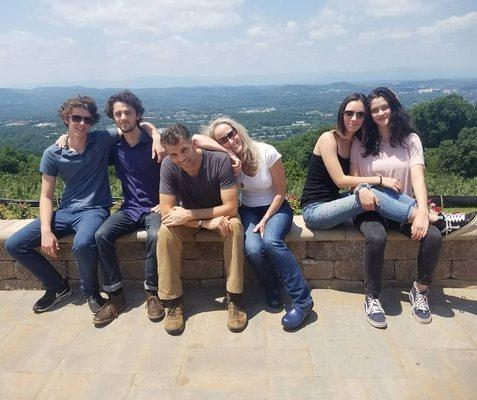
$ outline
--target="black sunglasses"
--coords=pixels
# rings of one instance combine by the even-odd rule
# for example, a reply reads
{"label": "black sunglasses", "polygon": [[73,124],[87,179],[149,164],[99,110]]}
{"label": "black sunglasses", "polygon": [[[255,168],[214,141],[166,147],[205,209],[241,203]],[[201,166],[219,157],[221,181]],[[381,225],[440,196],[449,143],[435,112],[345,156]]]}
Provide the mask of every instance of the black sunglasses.
{"label": "black sunglasses", "polygon": [[85,124],[92,125],[93,123],[93,118],[91,117],[85,117],[78,115],[71,115],[71,120],[76,123],[81,123],[79,122],[84,121]]}
{"label": "black sunglasses", "polygon": [[232,127],[232,130],[229,132],[223,137],[219,139],[217,139],[217,142],[221,145],[223,145],[227,143],[227,142],[235,137],[237,133],[236,129]]}
{"label": "black sunglasses", "polygon": [[361,111],[355,112],[351,110],[344,110],[343,113],[346,117],[353,118],[351,117],[356,116],[357,119],[364,119],[365,115],[365,112]]}

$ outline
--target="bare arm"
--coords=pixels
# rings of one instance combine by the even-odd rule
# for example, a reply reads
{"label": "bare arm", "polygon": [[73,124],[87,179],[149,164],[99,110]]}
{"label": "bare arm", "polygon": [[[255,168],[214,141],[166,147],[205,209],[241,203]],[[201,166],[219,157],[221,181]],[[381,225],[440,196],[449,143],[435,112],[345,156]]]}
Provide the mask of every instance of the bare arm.
{"label": "bare arm", "polygon": [[40,199],[39,209],[41,229],[41,248],[43,253],[51,257],[56,258],[59,247],[56,238],[51,229],[51,225],[53,214],[53,196],[57,178],[53,176],[42,174],[42,181]]}
{"label": "bare arm", "polygon": [[239,158],[231,151],[226,149],[213,139],[206,135],[194,134],[192,139],[197,146],[201,148],[210,150],[223,152],[228,154],[231,160],[232,166],[234,173],[234,175],[238,175],[241,171],[241,162]]}
{"label": "bare arm", "polygon": [[262,219],[255,227],[254,232],[260,231],[260,235],[263,237],[267,221],[276,213],[283,203],[285,199],[286,193],[286,178],[285,171],[282,160],[280,159],[274,163],[270,169],[270,173],[272,178],[272,186],[276,194],[275,195],[272,201]]}
{"label": "bare arm", "polygon": [[164,148],[160,142],[161,137],[156,127],[152,124],[148,122],[140,122],[140,127],[151,137],[153,141],[151,158],[157,158],[157,163],[161,162],[164,157],[166,156],[166,152]]}
{"label": "bare arm", "polygon": [[429,215],[427,203],[427,190],[424,175],[424,166],[420,164],[411,167],[410,174],[411,172],[411,181],[414,193],[417,203],[417,213],[413,221],[411,229],[412,239],[419,240],[426,236],[429,224]]}

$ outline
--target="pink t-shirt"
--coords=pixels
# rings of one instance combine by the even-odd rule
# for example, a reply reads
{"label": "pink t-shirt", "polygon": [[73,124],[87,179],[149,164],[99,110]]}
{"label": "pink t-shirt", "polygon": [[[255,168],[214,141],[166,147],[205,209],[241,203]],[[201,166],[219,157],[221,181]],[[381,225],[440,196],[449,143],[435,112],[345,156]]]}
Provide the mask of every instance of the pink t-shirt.
{"label": "pink t-shirt", "polygon": [[362,158],[363,149],[359,140],[354,140],[352,144],[350,156],[350,162],[358,171],[359,175],[365,177],[382,175],[380,176],[393,177],[397,179],[403,187],[403,193],[413,197],[412,186],[410,172],[411,167],[419,164],[424,165],[424,157],[422,144],[419,136],[415,133],[411,133],[405,140],[404,147],[399,146],[391,147],[390,143],[381,143],[379,155],[377,156],[368,155],[367,157]]}

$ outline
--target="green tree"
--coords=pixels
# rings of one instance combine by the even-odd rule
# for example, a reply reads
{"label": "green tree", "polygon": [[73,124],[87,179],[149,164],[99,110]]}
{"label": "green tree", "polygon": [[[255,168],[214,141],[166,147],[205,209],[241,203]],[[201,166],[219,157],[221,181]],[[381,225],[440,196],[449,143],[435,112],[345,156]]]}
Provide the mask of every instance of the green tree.
{"label": "green tree", "polygon": [[423,141],[424,147],[438,147],[441,141],[448,139],[455,140],[462,128],[471,126],[475,116],[475,109],[473,105],[458,95],[454,95],[445,96],[416,105],[410,111],[412,117]]}

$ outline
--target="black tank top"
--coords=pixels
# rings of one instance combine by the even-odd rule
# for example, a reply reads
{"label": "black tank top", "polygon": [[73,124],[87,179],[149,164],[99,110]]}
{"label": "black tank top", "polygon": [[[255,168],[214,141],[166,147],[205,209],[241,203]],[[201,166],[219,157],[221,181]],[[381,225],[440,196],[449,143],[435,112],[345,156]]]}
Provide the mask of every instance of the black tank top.
{"label": "black tank top", "polygon": [[[301,207],[302,209],[308,205],[317,202],[328,202],[337,199],[339,196],[339,188],[333,181],[324,164],[322,157],[312,153],[309,162],[308,170],[305,183],[302,194],[301,201]],[[342,157],[338,153],[338,159],[345,175],[349,175],[350,165],[350,160]]]}

